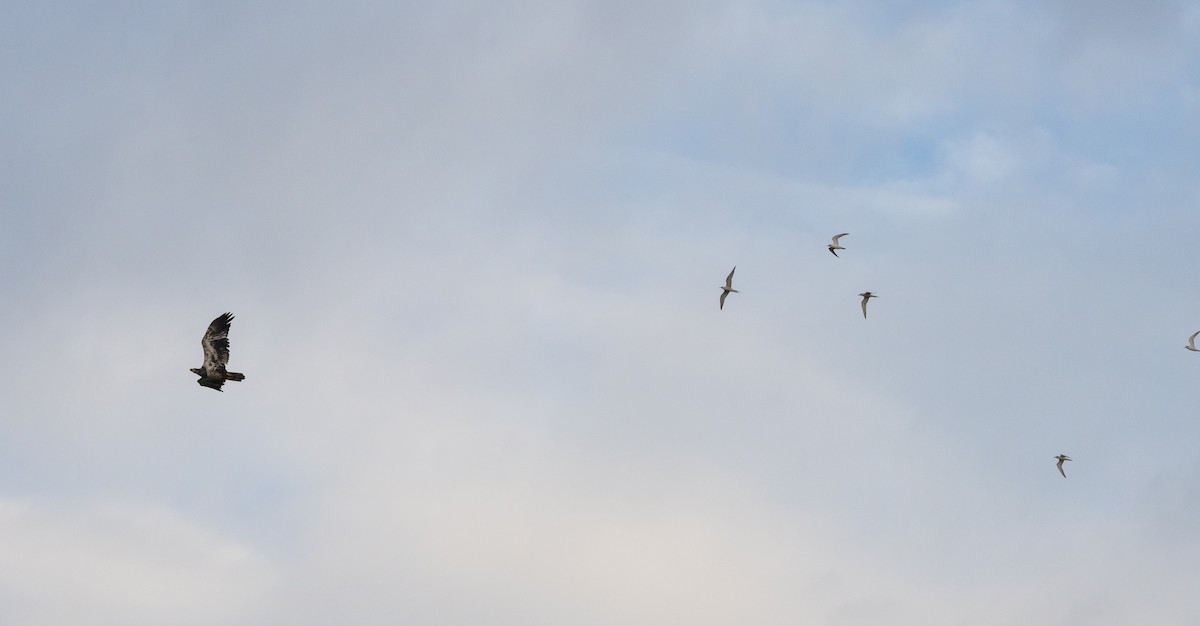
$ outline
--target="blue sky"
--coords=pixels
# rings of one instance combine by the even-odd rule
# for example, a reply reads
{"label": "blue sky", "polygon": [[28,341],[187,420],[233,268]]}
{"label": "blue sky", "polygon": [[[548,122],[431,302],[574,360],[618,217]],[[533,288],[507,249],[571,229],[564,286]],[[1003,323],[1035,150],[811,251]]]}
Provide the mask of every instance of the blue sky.
{"label": "blue sky", "polygon": [[[1193,241],[1200,179],[1200,10],[1188,3],[1054,2],[744,2],[696,2],[318,3],[61,4],[0,9],[0,274],[5,418],[0,425],[0,616],[4,624],[753,624],[1200,624],[1194,588],[1200,494],[1193,384],[1200,358],[1182,348],[1200,322]],[[219,395],[194,384],[204,326],[225,310],[234,312],[231,368],[248,376]],[[719,285],[734,264],[736,293],[718,310]],[[839,259],[824,248],[837,232],[849,232]],[[864,321],[855,293],[878,292]],[[1072,455],[1065,481],[1053,467],[1058,453]]]}

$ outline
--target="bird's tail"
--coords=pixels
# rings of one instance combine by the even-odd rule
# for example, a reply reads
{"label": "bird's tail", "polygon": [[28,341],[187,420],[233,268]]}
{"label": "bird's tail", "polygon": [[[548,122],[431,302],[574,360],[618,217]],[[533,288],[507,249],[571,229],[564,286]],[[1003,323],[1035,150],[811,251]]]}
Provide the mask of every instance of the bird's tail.
{"label": "bird's tail", "polygon": [[241,381],[245,379],[244,374],[235,372],[226,372],[225,377],[226,380]]}

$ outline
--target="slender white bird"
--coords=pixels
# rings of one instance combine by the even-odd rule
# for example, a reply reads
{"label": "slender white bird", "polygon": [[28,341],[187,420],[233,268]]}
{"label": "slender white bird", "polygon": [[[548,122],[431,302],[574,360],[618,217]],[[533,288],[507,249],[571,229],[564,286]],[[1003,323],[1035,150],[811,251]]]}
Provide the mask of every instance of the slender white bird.
{"label": "slender white bird", "polygon": [[729,293],[739,293],[739,291],[732,288],[732,279],[736,270],[736,266],[733,268],[727,277],[724,286],[720,287],[723,291],[720,297],[720,309],[723,310],[723,306],[726,298]]}
{"label": "slender white bird", "polygon": [[1195,340],[1198,335],[1200,335],[1200,331],[1198,331],[1189,337],[1189,345],[1185,346],[1188,350],[1200,352],[1200,349],[1197,349],[1195,345]]}
{"label": "slender white bird", "polygon": [[1057,464],[1057,468],[1060,473],[1064,478],[1066,477],[1065,472],[1063,466],[1064,461],[1072,461],[1067,455],[1061,454],[1054,458],[1058,460]]}
{"label": "slender white bird", "polygon": [[845,249],[844,247],[840,246],[839,241],[840,238],[849,234],[850,233],[840,233],[842,234],[835,235],[832,239],[833,243],[827,246],[830,252],[836,257],[838,257],[836,250],[841,249]]}
{"label": "slender white bird", "polygon": [[868,291],[858,294],[858,295],[863,297],[861,304],[862,311],[865,320],[867,316],[867,303],[870,298],[877,298],[878,296],[869,291]]}

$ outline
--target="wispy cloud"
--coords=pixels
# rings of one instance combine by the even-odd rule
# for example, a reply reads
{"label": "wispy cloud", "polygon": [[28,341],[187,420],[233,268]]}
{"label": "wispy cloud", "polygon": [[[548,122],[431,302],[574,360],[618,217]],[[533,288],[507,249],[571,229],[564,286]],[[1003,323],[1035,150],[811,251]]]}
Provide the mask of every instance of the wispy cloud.
{"label": "wispy cloud", "polygon": [[[1164,1],[1133,10],[1121,4],[662,2],[431,6],[179,5],[123,15],[79,7],[9,9],[0,24],[2,188],[0,267],[6,417],[0,429],[0,621],[7,623],[291,623],[998,624],[1174,621],[1197,612],[1185,558],[1200,546],[1184,532],[1197,510],[1190,416],[1194,283],[1195,173],[1186,165],[1197,138],[1196,10]],[[217,395],[190,378],[206,323],[231,310],[233,363],[248,379]],[[718,310],[719,283],[734,264],[741,293]],[[823,247],[836,232],[850,232],[839,260]],[[1059,452],[1076,459],[1066,480],[1053,470]],[[880,293],[865,321],[855,293]]]}

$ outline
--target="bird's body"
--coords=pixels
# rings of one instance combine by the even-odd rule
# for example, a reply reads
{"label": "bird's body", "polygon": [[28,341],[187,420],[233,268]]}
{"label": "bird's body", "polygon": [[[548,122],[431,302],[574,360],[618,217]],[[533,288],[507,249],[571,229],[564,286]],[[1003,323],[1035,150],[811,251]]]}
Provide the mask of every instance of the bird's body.
{"label": "bird's body", "polygon": [[1188,342],[1188,346],[1184,347],[1191,351],[1200,352],[1200,349],[1197,349],[1195,345],[1195,340],[1198,335],[1200,335],[1200,331],[1198,331],[1190,336]]}
{"label": "bird's body", "polygon": [[734,273],[736,270],[736,265],[728,275],[724,286],[720,287],[723,291],[720,297],[720,309],[723,310],[723,306],[726,298],[729,293],[739,293],[738,290],[732,288],[732,280]]}
{"label": "bird's body", "polygon": [[229,346],[228,335],[233,314],[226,312],[211,322],[201,341],[204,357],[204,365],[199,368],[190,368],[192,372],[199,376],[198,384],[220,391],[226,380],[240,381],[245,379],[244,373],[228,372],[225,367],[229,359]]}
{"label": "bird's body", "polygon": [[862,297],[861,306],[864,318],[865,320],[867,316],[867,303],[870,298],[877,298],[878,296],[869,291],[857,294]]}
{"label": "bird's body", "polygon": [[842,250],[846,249],[844,247],[840,246],[839,241],[840,238],[849,234],[850,233],[840,233],[842,234],[835,235],[832,239],[832,243],[827,246],[830,252],[836,257],[838,257],[836,250],[842,249]]}
{"label": "bird's body", "polygon": [[1061,454],[1055,457],[1058,461],[1057,462],[1057,468],[1061,475],[1066,478],[1065,472],[1063,466],[1064,461],[1072,461],[1067,455]]}

